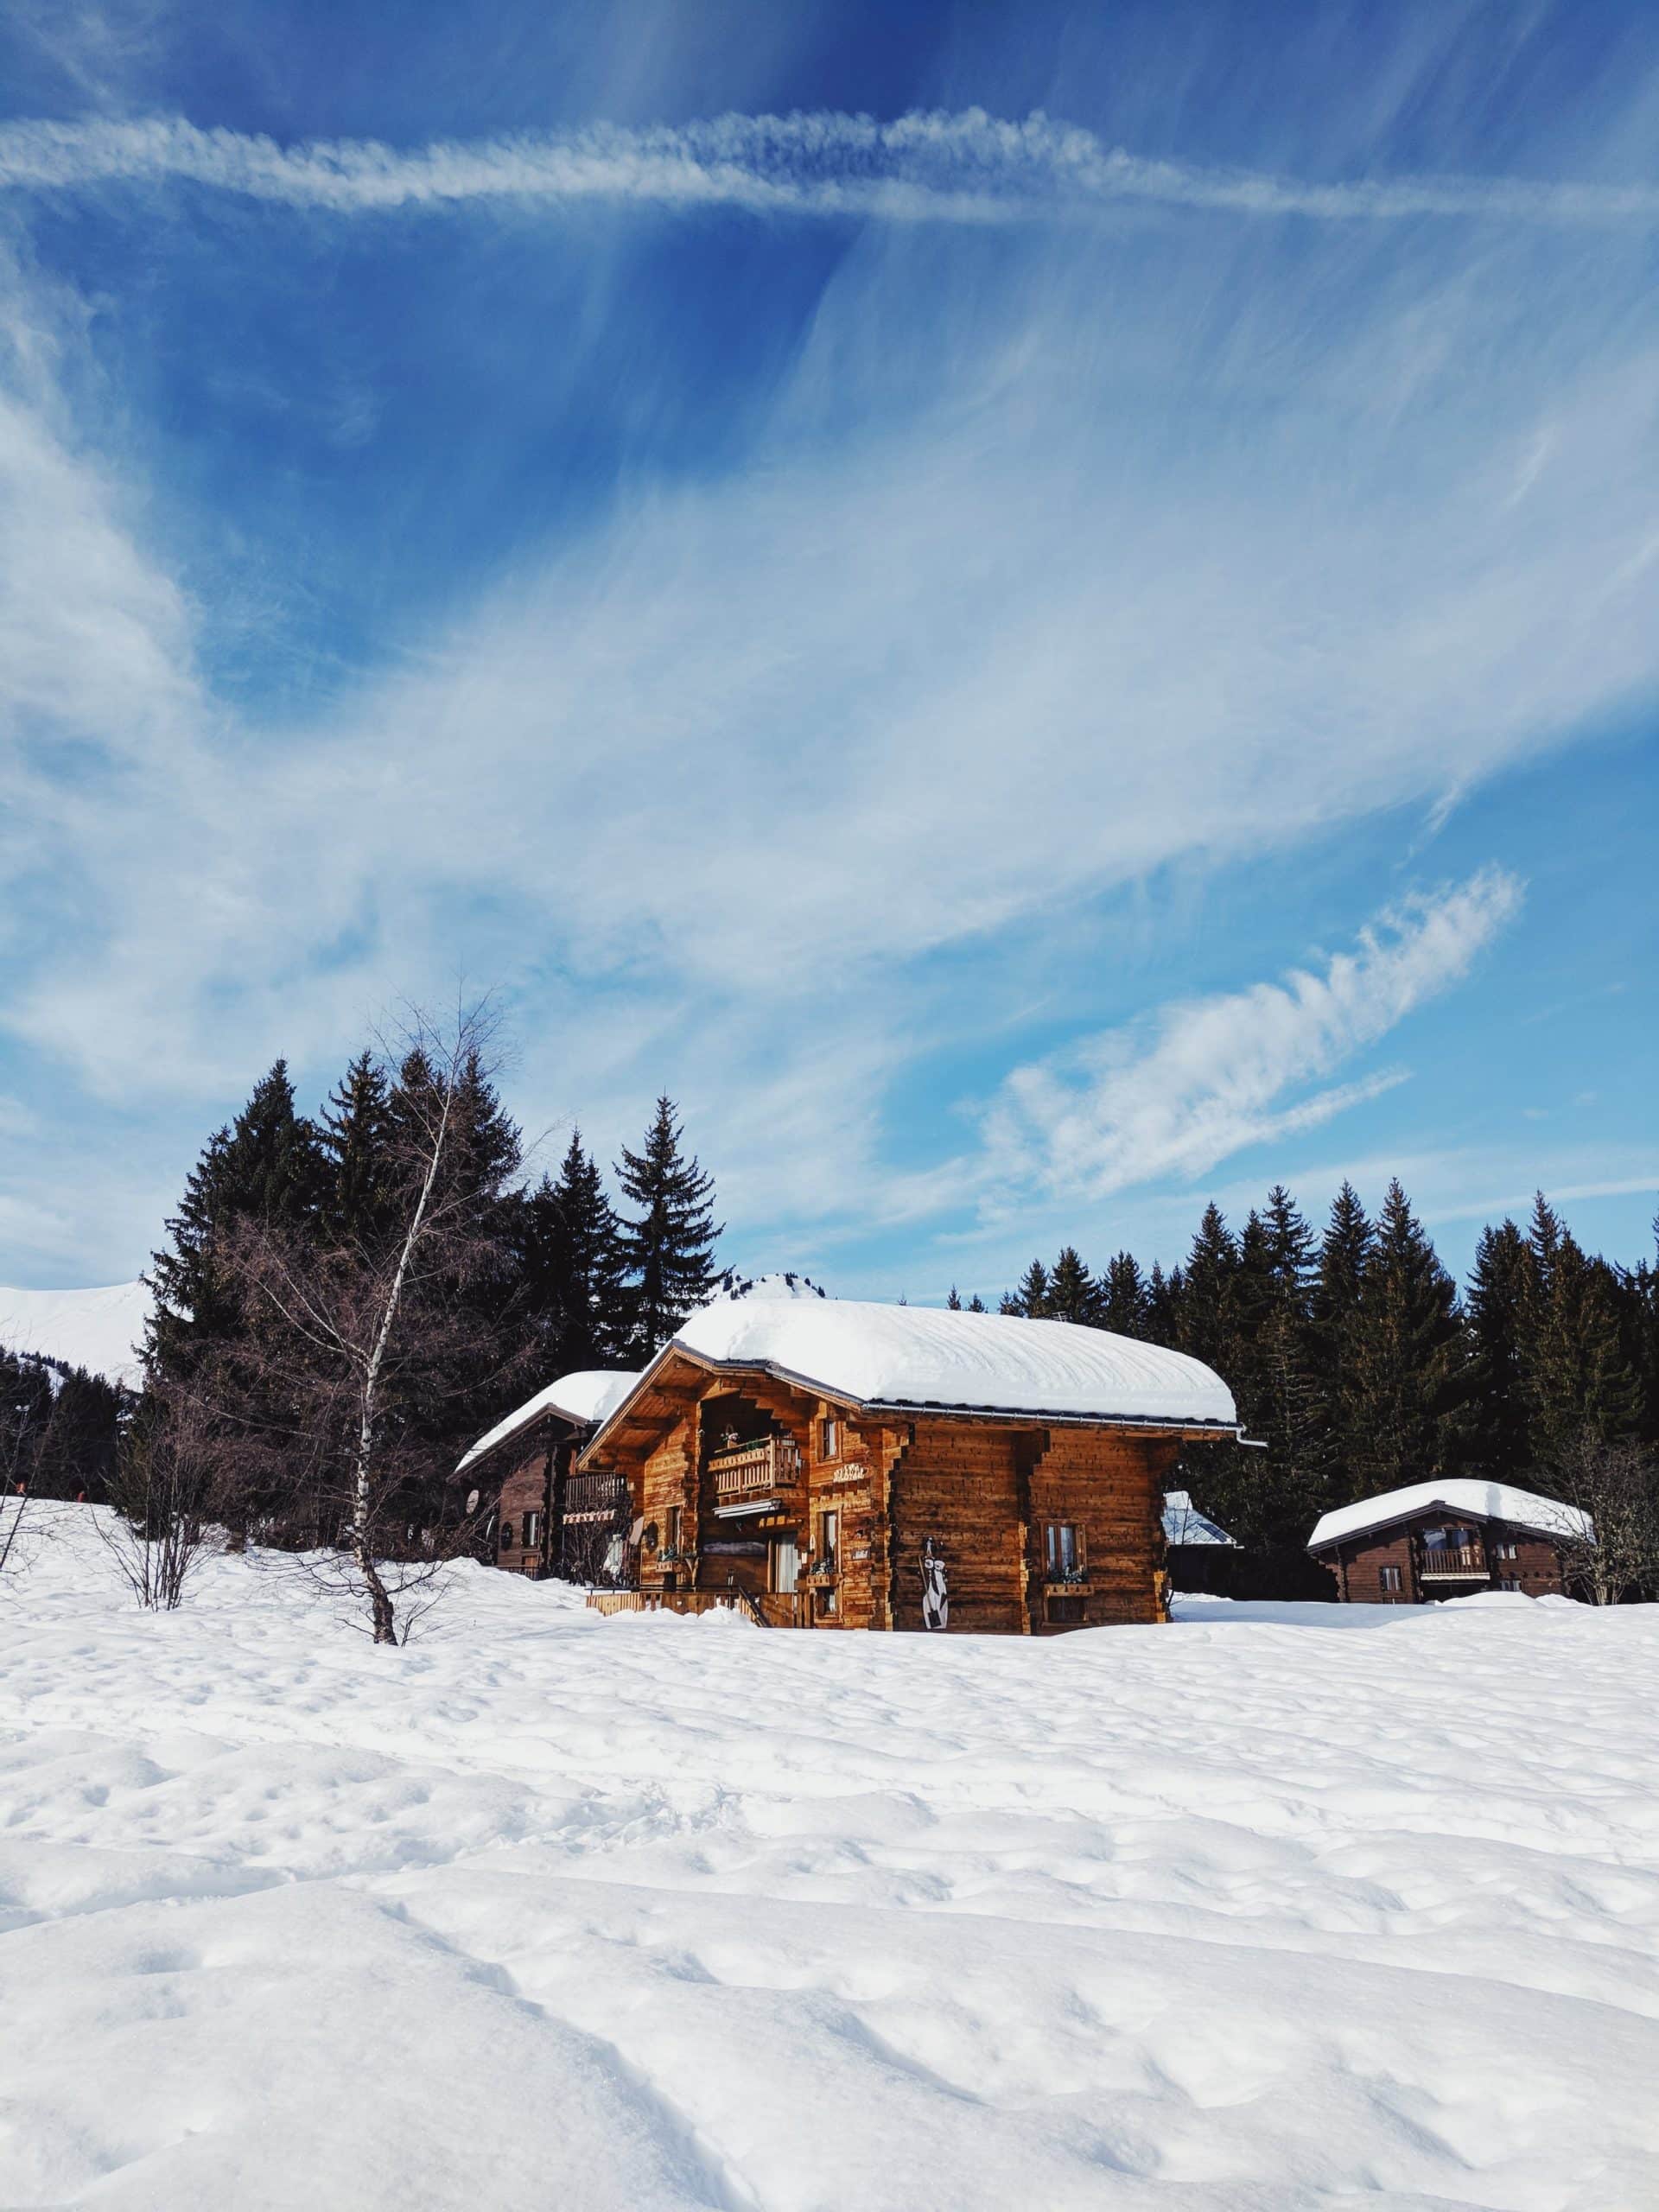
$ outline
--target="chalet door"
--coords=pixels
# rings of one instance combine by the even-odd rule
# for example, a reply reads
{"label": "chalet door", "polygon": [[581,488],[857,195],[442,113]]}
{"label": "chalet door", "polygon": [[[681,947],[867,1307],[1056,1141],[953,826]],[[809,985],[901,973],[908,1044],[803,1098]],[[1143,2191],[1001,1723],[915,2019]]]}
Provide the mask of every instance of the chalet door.
{"label": "chalet door", "polygon": [[773,1593],[791,1594],[797,1590],[798,1573],[798,1552],[796,1540],[792,1537],[773,1538],[770,1548],[770,1588]]}

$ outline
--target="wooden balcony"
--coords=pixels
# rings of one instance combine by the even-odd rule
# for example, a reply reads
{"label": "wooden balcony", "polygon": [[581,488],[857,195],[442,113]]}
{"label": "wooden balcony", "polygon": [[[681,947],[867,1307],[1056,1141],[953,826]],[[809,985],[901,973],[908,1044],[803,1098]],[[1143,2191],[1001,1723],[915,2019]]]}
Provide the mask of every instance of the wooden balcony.
{"label": "wooden balcony", "polygon": [[1477,1547],[1425,1547],[1421,1553],[1418,1570],[1421,1580],[1488,1580],[1491,1569],[1482,1550]]}
{"label": "wooden balcony", "polygon": [[629,1503],[626,1478],[607,1474],[585,1474],[569,1476],[564,1483],[562,1503],[562,1518],[566,1522],[622,1520]]}
{"label": "wooden balcony", "polygon": [[792,1486],[801,1478],[802,1461],[798,1447],[790,1437],[775,1437],[710,1455],[706,1464],[715,1507],[771,1495]]}

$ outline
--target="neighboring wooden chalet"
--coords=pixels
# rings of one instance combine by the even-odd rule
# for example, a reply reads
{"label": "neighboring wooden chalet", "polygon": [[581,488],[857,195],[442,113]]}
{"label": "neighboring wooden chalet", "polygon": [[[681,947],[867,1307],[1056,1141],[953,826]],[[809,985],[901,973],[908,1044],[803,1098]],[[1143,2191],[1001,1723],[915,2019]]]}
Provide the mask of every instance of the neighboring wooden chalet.
{"label": "neighboring wooden chalet", "polygon": [[1308,1552],[1335,1573],[1342,1601],[1396,1605],[1426,1603],[1497,1588],[1533,1595],[1567,1593],[1559,1539],[1586,1529],[1584,1516],[1555,1501],[1505,1484],[1459,1478],[1414,1485],[1349,1505],[1323,1516],[1309,1540]]}
{"label": "neighboring wooden chalet", "polygon": [[458,1463],[457,1477],[470,1479],[469,1513],[496,1501],[488,1538],[496,1565],[537,1578],[554,1573],[588,1582],[601,1581],[623,1561],[628,1525],[626,1490],[613,1478],[573,1475],[573,1459],[595,1428],[639,1378],[632,1370],[583,1370],[560,1377],[480,1439]]}
{"label": "neighboring wooden chalet", "polygon": [[741,1285],[693,1315],[603,1421],[579,1458],[577,1479],[620,1478],[630,1494],[632,1594],[594,1602],[690,1610],[737,1601],[768,1624],[825,1628],[949,1629],[1022,1633],[1164,1617],[1164,1488],[1184,1444],[1237,1433],[1231,1396],[1211,1370],[1185,1356],[1063,1322],[830,1300],[797,1276]]}

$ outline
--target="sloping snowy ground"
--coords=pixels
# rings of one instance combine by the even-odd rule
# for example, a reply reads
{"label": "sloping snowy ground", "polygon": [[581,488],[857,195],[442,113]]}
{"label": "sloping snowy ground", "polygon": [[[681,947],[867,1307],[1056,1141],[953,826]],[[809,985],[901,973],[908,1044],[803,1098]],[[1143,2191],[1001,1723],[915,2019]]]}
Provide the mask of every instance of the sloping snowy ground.
{"label": "sloping snowy ground", "polygon": [[61,1508],[54,1540],[0,1600],[0,2202],[216,2212],[653,2208],[1115,2208],[1474,2205],[1624,2212],[1659,2202],[1659,1616],[1491,1599],[1427,1613],[1193,1605],[1184,1624],[1031,1642],[764,1633],[732,1619],[597,1618],[557,1589],[468,1569],[423,1643],[378,1654],[281,1575],[219,1561],[178,1616],[142,1617],[114,1586],[83,1512]]}

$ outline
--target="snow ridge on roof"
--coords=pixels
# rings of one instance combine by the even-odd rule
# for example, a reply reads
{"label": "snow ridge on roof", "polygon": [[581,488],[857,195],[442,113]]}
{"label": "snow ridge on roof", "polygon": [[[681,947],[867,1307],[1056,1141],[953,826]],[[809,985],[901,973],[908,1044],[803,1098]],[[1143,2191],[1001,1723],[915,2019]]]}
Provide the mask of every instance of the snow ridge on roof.
{"label": "snow ridge on roof", "polygon": [[830,1299],[803,1276],[760,1278],[745,1286],[741,1295],[723,1294],[690,1316],[671,1343],[717,1363],[764,1364],[855,1403],[1190,1424],[1235,1425],[1236,1417],[1230,1393],[1212,1370],[1185,1355],[1077,1324]]}
{"label": "snow ridge on roof", "polygon": [[1587,1516],[1572,1507],[1514,1486],[1473,1478],[1459,1478],[1408,1486],[1326,1512],[1317,1523],[1308,1541],[1310,1550],[1378,1528],[1426,1510],[1440,1507],[1451,1513],[1469,1514],[1557,1536],[1589,1535],[1592,1527]]}
{"label": "snow ridge on roof", "polygon": [[636,1370],[577,1370],[556,1380],[501,1421],[468,1449],[456,1466],[458,1473],[545,1414],[552,1413],[582,1425],[595,1425],[608,1416],[639,1378]]}

